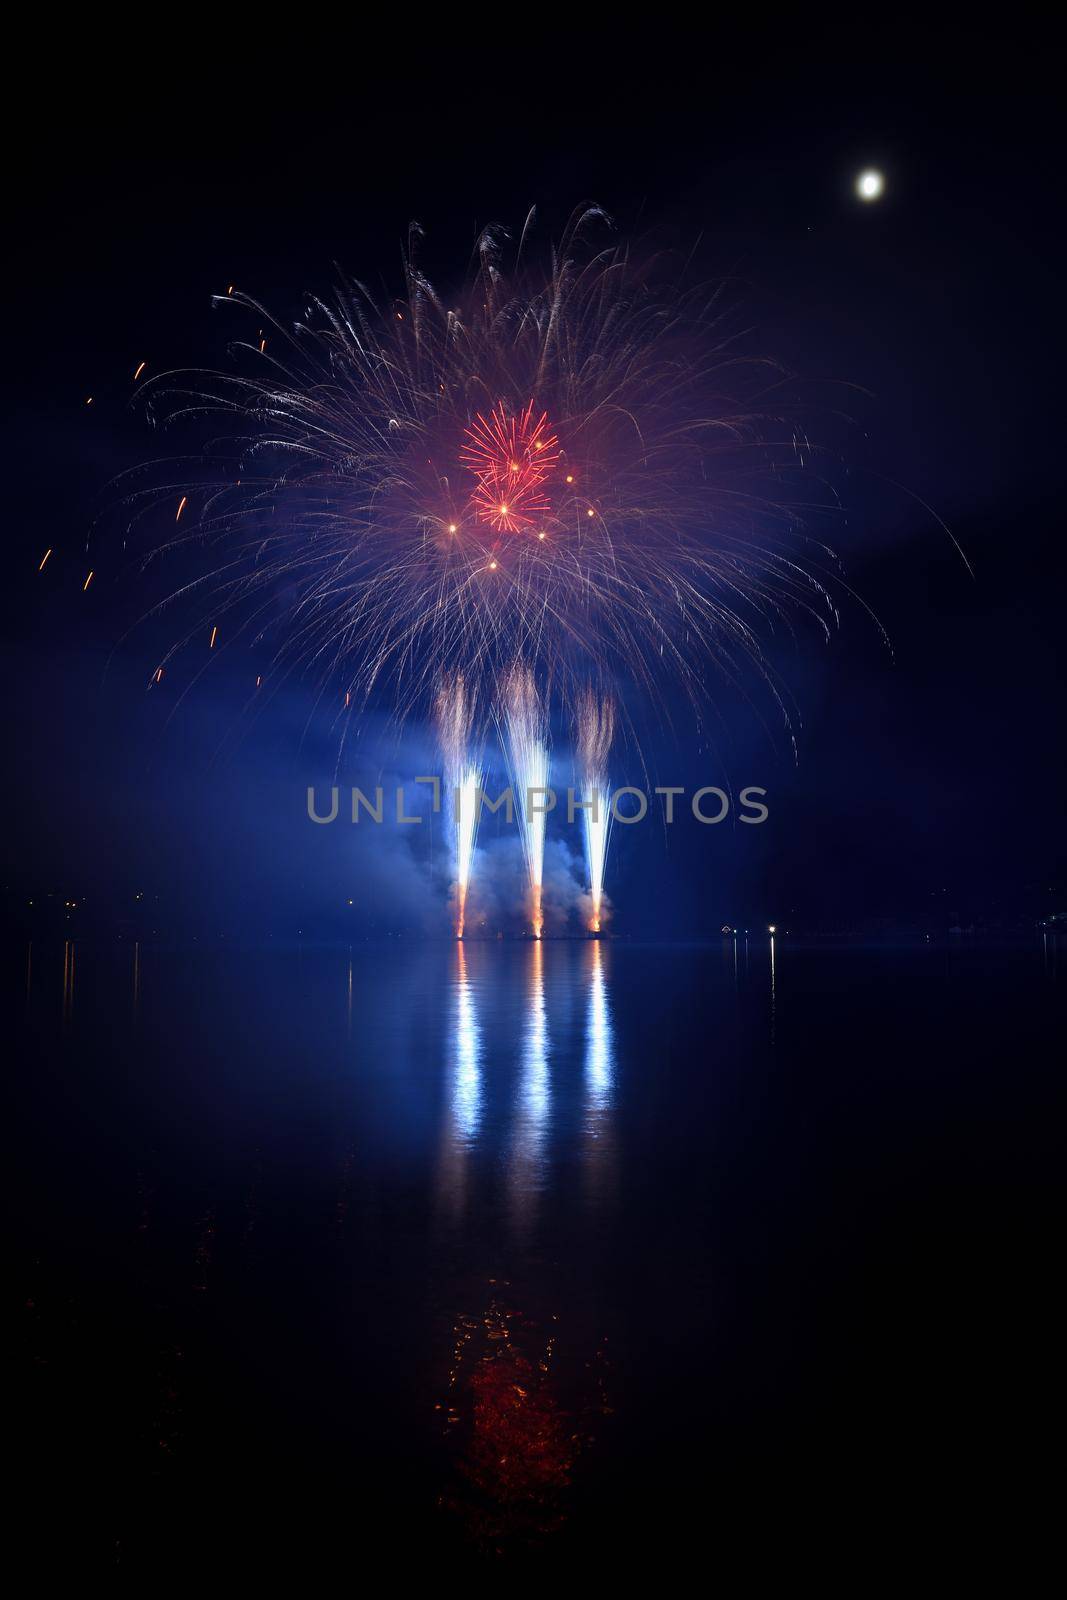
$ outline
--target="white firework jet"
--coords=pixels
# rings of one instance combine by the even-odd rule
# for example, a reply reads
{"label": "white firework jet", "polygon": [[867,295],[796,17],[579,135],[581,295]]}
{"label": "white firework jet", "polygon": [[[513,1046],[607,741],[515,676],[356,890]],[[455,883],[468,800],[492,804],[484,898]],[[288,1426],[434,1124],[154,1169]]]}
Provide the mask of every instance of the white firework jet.
{"label": "white firework jet", "polygon": [[471,749],[474,718],[474,701],[461,674],[441,678],[436,699],[436,718],[439,743],[442,751],[446,794],[445,804],[453,853],[454,916],[456,937],[462,939],[465,931],[467,897],[474,858],[479,817],[479,796],[485,777]]}
{"label": "white firework jet", "polygon": [[604,909],[604,876],[612,815],[608,759],[614,733],[615,709],[611,697],[599,697],[590,689],[579,700],[577,710],[577,755],[583,802],[583,829],[591,911],[588,931],[601,934]]}
{"label": "white firework jet", "polygon": [[529,666],[516,662],[506,677],[503,710],[509,768],[517,805],[520,833],[529,882],[529,907],[531,931],[536,939],[542,938],[544,924],[543,903],[543,870],[550,762],[546,710]]}

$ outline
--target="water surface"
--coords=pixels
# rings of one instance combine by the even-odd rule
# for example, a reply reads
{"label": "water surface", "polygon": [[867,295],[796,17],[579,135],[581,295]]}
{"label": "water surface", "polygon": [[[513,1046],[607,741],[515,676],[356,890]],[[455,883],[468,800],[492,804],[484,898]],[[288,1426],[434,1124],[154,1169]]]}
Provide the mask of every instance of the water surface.
{"label": "water surface", "polygon": [[988,1494],[1037,1388],[1050,1282],[1055,1060],[1063,1013],[1054,948],[806,948],[764,937],[709,946],[644,948],[612,941],[250,949],[51,944],[9,955],[18,1076],[19,1287],[26,1320],[22,1369],[33,1417],[26,1457],[36,1522],[80,1570],[320,1574],[372,1552],[429,1572],[519,1561],[559,1573],[625,1571],[636,1555],[679,1562],[720,1543],[849,1544],[946,1524],[945,1480]]}

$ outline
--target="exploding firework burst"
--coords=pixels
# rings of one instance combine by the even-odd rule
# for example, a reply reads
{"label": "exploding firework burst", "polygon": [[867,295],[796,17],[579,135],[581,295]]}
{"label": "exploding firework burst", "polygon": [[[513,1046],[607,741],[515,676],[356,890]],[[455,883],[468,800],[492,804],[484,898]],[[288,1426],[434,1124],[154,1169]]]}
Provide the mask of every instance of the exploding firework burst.
{"label": "exploding firework burst", "polygon": [[[472,285],[450,297],[438,292],[417,267],[414,236],[406,261],[406,296],[384,307],[354,282],[286,328],[240,292],[218,297],[227,314],[251,310],[256,338],[237,345],[238,371],[157,375],[137,391],[158,422],[199,414],[222,420],[194,483],[187,473],[160,492],[183,511],[164,548],[199,540],[220,553],[196,586],[215,621],[226,615],[228,642],[274,640],[276,669],[307,668],[337,685],[352,716],[376,696],[400,716],[433,702],[443,671],[492,687],[521,659],[553,706],[572,710],[591,684],[628,685],[662,695],[665,682],[679,682],[701,703],[718,673],[740,680],[748,663],[778,692],[760,646],[764,627],[799,606],[828,629],[835,613],[824,582],[798,559],[796,502],[784,484],[799,469],[807,441],[772,403],[779,374],[739,356],[707,290],[681,288],[669,272],[588,242],[604,215],[593,208],[578,215],[546,266],[504,272],[502,232],[483,233]],[[135,521],[158,500],[158,489],[130,496]]]}
{"label": "exploding firework burst", "polygon": [[477,478],[477,488],[471,496],[476,516],[499,532],[513,533],[535,528],[552,507],[543,486],[560,459],[557,439],[547,431],[547,414],[534,421],[532,400],[520,414],[509,416],[502,405],[493,409],[488,420],[479,415],[467,432],[468,442],[461,457]]}

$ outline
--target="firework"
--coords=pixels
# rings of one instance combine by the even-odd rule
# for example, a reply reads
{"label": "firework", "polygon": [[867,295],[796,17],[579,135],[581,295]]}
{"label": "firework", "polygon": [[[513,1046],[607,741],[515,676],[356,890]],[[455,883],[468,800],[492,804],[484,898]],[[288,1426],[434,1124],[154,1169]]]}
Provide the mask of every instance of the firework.
{"label": "firework", "polygon": [[614,733],[615,711],[611,698],[598,698],[590,689],[579,703],[577,751],[582,800],[587,805],[582,814],[591,911],[589,929],[598,935],[602,930],[604,874],[611,819],[608,757]]}
{"label": "firework", "polygon": [[531,929],[536,940],[542,937],[544,920],[542,899],[544,850],[549,779],[548,731],[545,710],[531,670],[521,663],[515,663],[507,677],[504,692],[504,716],[509,767],[516,796],[520,833],[529,883]]}
{"label": "firework", "polygon": [[[739,353],[715,292],[685,285],[683,270],[595,240],[609,220],[596,208],[584,208],[540,263],[523,240],[509,272],[504,231],[491,227],[479,238],[472,281],[441,293],[419,269],[415,228],[405,258],[405,295],[379,304],[358,281],[345,281],[332,299],[311,298],[302,319],[287,327],[231,285],[215,301],[228,317],[250,318],[231,370],[146,375],[136,393],[154,423],[202,427],[201,454],[126,497],[126,537],[157,506],[169,529],[153,560],[193,542],[217,553],[182,592],[200,597],[202,614],[166,661],[208,621],[225,632],[230,659],[242,647],[274,651],[270,672],[307,672],[347,725],[368,709],[388,709],[397,719],[436,708],[439,726],[447,725],[446,776],[459,804],[454,832],[457,928],[461,933],[475,839],[477,764],[467,755],[474,725],[469,716],[458,739],[450,697],[498,710],[516,783],[535,934],[540,935],[545,816],[528,805],[528,791],[547,786],[549,720],[592,725],[604,749],[580,759],[601,805],[584,819],[594,929],[600,921],[609,820],[607,750],[617,723],[636,739],[635,714],[662,717],[673,684],[701,709],[721,678],[737,684],[754,668],[787,726],[789,705],[761,649],[764,632],[798,611],[816,619],[827,636],[838,618],[829,587],[836,559],[804,523],[827,498],[820,478],[805,507],[802,483],[812,447],[784,404],[780,371]],[[590,683],[602,699],[588,712]]]}
{"label": "firework", "polygon": [[453,848],[456,937],[462,940],[465,929],[466,904],[476,840],[482,774],[470,751],[475,706],[461,677],[442,678],[436,701],[436,718],[439,742],[443,757],[447,812]]}
{"label": "firework", "polygon": [[666,682],[680,682],[699,705],[722,674],[735,681],[752,664],[788,714],[760,648],[761,631],[792,607],[817,615],[828,632],[836,615],[820,575],[797,558],[798,478],[810,447],[798,424],[783,416],[779,372],[738,353],[712,292],[679,284],[680,271],[591,243],[606,218],[594,207],[577,216],[545,263],[506,273],[502,230],[482,234],[472,283],[440,294],[419,269],[413,232],[403,299],[379,306],[359,283],[346,283],[332,300],[311,299],[304,318],[289,328],[232,288],[215,300],[228,316],[250,315],[249,336],[233,345],[234,371],[156,374],[136,392],[155,423],[210,418],[201,465],[128,497],[129,531],[159,498],[177,508],[177,526],[153,557],[193,540],[221,553],[194,587],[217,617],[235,610],[230,639],[275,644],[276,666],[343,678],[354,717],[374,698],[401,716],[432,703],[443,668],[491,687],[521,658],[568,716],[590,680],[615,683],[630,716],[626,686],[661,700]]}
{"label": "firework", "polygon": [[472,495],[472,504],[479,519],[498,531],[513,533],[533,528],[551,507],[543,486],[559,460],[558,440],[548,430],[546,413],[534,422],[532,400],[520,414],[509,417],[503,405],[495,407],[488,420],[479,415],[467,433],[468,442],[461,457],[476,477],[478,486]]}

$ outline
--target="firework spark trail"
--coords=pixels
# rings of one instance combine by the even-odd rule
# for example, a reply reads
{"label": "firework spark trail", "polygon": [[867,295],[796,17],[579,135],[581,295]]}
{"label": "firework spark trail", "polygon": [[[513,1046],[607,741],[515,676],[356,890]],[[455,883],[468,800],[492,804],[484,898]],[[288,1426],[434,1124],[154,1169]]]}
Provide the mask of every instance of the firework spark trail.
{"label": "firework spark trail", "polygon": [[508,675],[505,686],[504,707],[508,762],[517,805],[520,834],[530,887],[530,921],[534,938],[541,939],[544,921],[542,898],[544,853],[550,765],[546,713],[531,670],[517,662]]}
{"label": "firework spark trail", "polygon": [[615,711],[613,701],[607,697],[599,698],[590,690],[579,701],[577,751],[582,801],[592,803],[582,814],[591,907],[590,931],[599,934],[602,930],[604,876],[611,821],[608,757],[614,733]]}
{"label": "firework spark trail", "polygon": [[446,807],[453,849],[456,937],[464,938],[467,900],[479,819],[479,796],[484,776],[470,751],[475,707],[461,675],[441,680],[436,703],[438,737],[443,756]]}

